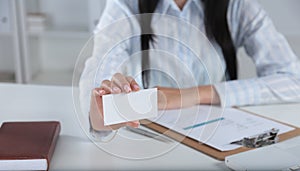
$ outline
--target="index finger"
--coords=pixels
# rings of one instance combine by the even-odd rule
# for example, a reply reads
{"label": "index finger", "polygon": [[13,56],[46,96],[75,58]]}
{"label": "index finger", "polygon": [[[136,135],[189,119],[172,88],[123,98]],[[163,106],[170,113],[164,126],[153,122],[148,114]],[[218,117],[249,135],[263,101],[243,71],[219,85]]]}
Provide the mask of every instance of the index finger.
{"label": "index finger", "polygon": [[125,77],[125,76],[120,73],[116,73],[112,78],[112,84],[113,90],[117,88],[117,87],[124,91],[125,92],[129,93],[130,92],[132,91],[130,87],[130,85],[126,78]]}
{"label": "index finger", "polygon": [[131,78],[133,77],[127,76],[126,79],[130,84],[131,88],[135,91],[136,91],[140,90],[140,86],[138,84],[135,80],[136,79]]}

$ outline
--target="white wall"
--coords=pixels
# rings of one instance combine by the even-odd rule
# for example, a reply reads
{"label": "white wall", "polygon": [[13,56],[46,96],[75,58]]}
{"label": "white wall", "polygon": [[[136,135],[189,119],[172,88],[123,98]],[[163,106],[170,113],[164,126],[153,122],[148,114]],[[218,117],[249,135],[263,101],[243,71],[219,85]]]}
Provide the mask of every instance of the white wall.
{"label": "white wall", "polygon": [[88,1],[84,0],[47,0],[41,1],[39,1],[40,5],[40,11],[46,13],[48,18],[48,24],[52,27],[59,29],[68,29],[68,30],[73,28],[77,29],[88,30],[88,21],[89,23],[88,16]]}
{"label": "white wall", "polygon": [[41,57],[40,55],[41,63],[41,68],[43,68],[43,70],[73,70],[77,58],[81,50],[89,38],[65,38],[65,39],[54,37],[44,37],[46,38],[41,38],[40,44],[41,48]]}
{"label": "white wall", "polygon": [[[78,0],[53,0],[49,1],[41,1],[40,6],[42,7],[41,11],[47,14],[51,14],[49,23],[55,30],[70,30],[70,32],[77,32],[85,35],[81,36],[64,36],[66,35],[52,37],[48,36],[41,37],[40,41],[41,51],[40,49],[41,57],[41,67],[44,70],[73,70],[76,60],[81,50],[92,34],[95,24],[96,20],[100,19],[100,15],[104,8],[105,4],[105,0],[90,0],[86,1]],[[54,6],[59,6],[60,9],[55,9]],[[84,32],[90,32],[90,34],[84,34]],[[67,6],[68,4],[72,4],[72,6]],[[58,11],[56,14],[54,10]]]}
{"label": "white wall", "polygon": [[4,35],[0,36],[0,73],[1,71],[8,72],[13,72],[14,70],[14,56],[12,36],[7,35]]}
{"label": "white wall", "polygon": [[11,34],[12,24],[11,10],[9,0],[0,0],[0,73],[1,71],[12,72],[14,69],[14,64],[13,43]]}

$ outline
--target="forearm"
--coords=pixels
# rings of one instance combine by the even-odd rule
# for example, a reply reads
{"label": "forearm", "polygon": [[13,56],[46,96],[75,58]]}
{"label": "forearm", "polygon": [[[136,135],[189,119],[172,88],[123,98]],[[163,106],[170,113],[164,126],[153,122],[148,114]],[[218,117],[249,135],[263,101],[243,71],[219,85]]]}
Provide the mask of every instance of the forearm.
{"label": "forearm", "polygon": [[212,104],[217,105],[215,104],[220,104],[220,99],[218,94],[215,89],[213,85],[207,85],[203,86],[199,86],[198,88],[199,96],[198,103],[201,104]]}
{"label": "forearm", "polygon": [[212,85],[207,85],[205,86],[194,87],[182,89],[173,88],[159,87],[158,88],[159,92],[158,95],[158,99],[159,109],[174,109],[190,107],[195,105],[204,104],[219,104],[220,102],[219,97],[214,88]]}

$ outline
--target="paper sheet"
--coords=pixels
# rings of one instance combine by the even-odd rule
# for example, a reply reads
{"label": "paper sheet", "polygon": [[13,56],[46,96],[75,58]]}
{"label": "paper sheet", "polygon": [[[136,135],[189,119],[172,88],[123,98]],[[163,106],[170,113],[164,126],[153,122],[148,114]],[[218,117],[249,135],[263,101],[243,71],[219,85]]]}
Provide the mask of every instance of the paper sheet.
{"label": "paper sheet", "polygon": [[[153,121],[164,126],[183,134],[217,149],[221,151],[226,151],[235,149],[241,147],[238,145],[232,145],[229,143],[243,138],[259,134],[271,129],[276,128],[280,130],[279,133],[280,134],[293,130],[294,128],[287,126],[277,122],[254,115],[237,109],[232,108],[228,108],[224,109],[218,107],[212,106],[204,106],[200,105],[191,108],[178,110],[160,111],[159,116],[155,119]],[[185,129],[190,127],[193,126],[193,128]]]}
{"label": "paper sheet", "polygon": [[151,89],[141,90],[137,92],[133,92],[126,94],[125,93],[121,94],[111,94],[103,96],[103,107],[104,121],[104,125],[110,125],[125,122],[156,117],[158,112],[157,103],[157,88]]}

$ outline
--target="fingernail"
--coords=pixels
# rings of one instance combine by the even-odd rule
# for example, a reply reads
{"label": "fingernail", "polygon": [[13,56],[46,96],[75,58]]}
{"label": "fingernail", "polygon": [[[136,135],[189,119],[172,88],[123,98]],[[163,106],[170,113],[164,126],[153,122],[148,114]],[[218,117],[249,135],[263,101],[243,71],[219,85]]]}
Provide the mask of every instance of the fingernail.
{"label": "fingernail", "polygon": [[138,127],[141,125],[139,121],[138,123],[138,124],[137,128]]}
{"label": "fingernail", "polygon": [[124,89],[127,93],[131,92],[131,90],[129,86],[127,84],[126,86],[125,84]]}
{"label": "fingernail", "polygon": [[104,90],[100,90],[99,93],[100,95],[104,95],[105,93],[105,91]]}
{"label": "fingernail", "polygon": [[135,85],[133,86],[135,90],[139,90],[141,88],[137,85]]}
{"label": "fingernail", "polygon": [[134,121],[135,126],[137,129],[140,125],[140,122],[138,121]]}
{"label": "fingernail", "polygon": [[113,92],[116,93],[120,93],[122,91],[117,87],[113,87]]}

